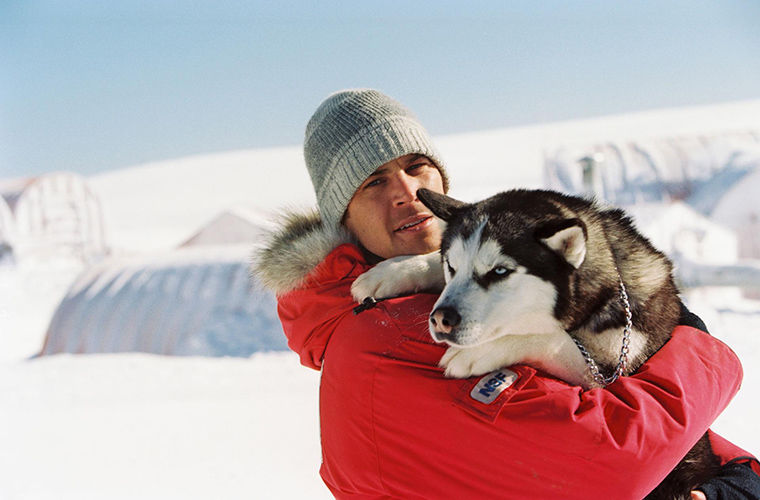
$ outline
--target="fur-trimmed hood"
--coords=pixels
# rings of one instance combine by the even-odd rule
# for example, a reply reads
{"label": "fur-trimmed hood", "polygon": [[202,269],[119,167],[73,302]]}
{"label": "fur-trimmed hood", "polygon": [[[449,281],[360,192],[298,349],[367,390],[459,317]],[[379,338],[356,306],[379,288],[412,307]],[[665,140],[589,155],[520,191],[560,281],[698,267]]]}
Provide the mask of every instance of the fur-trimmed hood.
{"label": "fur-trimmed hood", "polygon": [[336,247],[344,243],[356,243],[355,239],[345,230],[326,228],[316,210],[304,212],[286,212],[281,215],[275,229],[269,235],[263,246],[256,249],[252,258],[251,267],[252,274],[266,287],[279,296],[300,287],[308,275]]}

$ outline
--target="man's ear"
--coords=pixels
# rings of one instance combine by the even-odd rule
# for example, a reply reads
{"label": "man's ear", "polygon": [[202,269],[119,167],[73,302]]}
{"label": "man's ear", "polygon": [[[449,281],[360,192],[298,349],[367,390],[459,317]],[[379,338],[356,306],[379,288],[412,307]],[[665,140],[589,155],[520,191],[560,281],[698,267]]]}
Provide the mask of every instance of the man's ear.
{"label": "man's ear", "polygon": [[575,218],[549,222],[541,225],[536,230],[535,234],[537,239],[575,268],[578,269],[585,259],[586,251],[586,228],[584,223],[580,219]]}
{"label": "man's ear", "polygon": [[417,192],[418,199],[428,208],[432,211],[435,216],[445,221],[449,221],[458,210],[467,205],[467,203],[462,202],[443,194],[437,193],[425,188],[420,188]]}

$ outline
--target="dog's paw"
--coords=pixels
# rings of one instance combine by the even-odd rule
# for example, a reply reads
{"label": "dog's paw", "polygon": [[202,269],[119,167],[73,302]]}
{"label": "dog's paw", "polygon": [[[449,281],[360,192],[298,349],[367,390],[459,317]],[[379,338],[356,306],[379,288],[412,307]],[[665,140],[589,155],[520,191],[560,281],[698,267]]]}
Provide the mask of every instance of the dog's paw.
{"label": "dog's paw", "polygon": [[513,349],[515,339],[508,337],[472,347],[463,348],[455,347],[449,347],[439,363],[445,370],[444,375],[453,378],[465,378],[482,375],[520,362],[522,358],[518,349]]}
{"label": "dog's paw", "polygon": [[385,298],[414,292],[425,289],[443,287],[443,275],[438,252],[430,254],[411,256],[400,256],[384,260],[356,278],[351,288],[352,297],[359,303],[367,297]]}
{"label": "dog's paw", "polygon": [[483,369],[478,366],[478,359],[472,348],[467,348],[449,347],[440,360],[439,364],[444,370],[444,376],[451,378],[467,378],[487,373],[494,370],[480,371]]}
{"label": "dog's paw", "polygon": [[385,290],[394,288],[394,276],[388,271],[384,265],[386,261],[384,261],[360,275],[356,279],[351,286],[351,293],[353,297],[357,302],[361,302],[368,297],[383,298]]}
{"label": "dog's paw", "polygon": [[464,354],[465,350],[457,347],[449,347],[444,354],[439,362],[439,366],[444,369],[444,376],[450,378],[466,378],[470,376],[469,372],[471,365]]}

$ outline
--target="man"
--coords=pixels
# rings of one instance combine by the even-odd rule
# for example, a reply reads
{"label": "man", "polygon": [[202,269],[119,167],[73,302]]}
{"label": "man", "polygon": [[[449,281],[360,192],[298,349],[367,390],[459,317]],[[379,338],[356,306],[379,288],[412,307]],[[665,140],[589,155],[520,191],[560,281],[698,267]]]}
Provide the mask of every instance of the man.
{"label": "man", "polygon": [[[324,481],[337,498],[469,498],[642,498],[663,479],[737,392],[742,374],[738,359],[726,346],[695,328],[679,325],[670,341],[637,372],[604,388],[585,392],[526,366],[515,366],[491,376],[462,380],[444,378],[437,364],[446,348],[433,342],[427,330],[427,316],[436,298],[433,294],[416,294],[357,308],[349,292],[354,279],[380,260],[400,255],[429,253],[440,246],[441,227],[415,195],[421,186],[443,193],[449,188],[445,167],[425,130],[407,109],[381,92],[366,89],[343,91],[327,97],[308,123],[303,151],[319,205],[318,214],[291,216],[259,256],[257,276],[278,295],[278,310],[290,348],[299,353],[303,364],[321,370],[320,413]],[[747,454],[715,435],[711,443],[724,462]],[[742,480],[756,478],[747,465],[735,465]]]}
{"label": "man", "polygon": [[385,163],[376,170],[358,187],[347,208],[343,222],[345,227],[361,242],[364,248],[372,254],[383,259],[401,255],[413,255],[433,252],[440,247],[442,231],[438,221],[429,210],[416,197],[417,189],[425,188],[443,193],[443,178],[439,170],[431,160],[421,154],[408,154]]}

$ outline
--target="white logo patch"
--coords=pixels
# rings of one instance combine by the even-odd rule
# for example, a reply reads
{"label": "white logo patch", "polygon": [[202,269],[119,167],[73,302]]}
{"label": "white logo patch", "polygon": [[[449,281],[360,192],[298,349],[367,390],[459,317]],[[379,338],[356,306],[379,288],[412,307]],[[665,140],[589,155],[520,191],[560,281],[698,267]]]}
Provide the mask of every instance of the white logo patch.
{"label": "white logo patch", "polygon": [[503,391],[509,387],[518,379],[518,375],[513,371],[506,369],[501,369],[483,376],[472,390],[469,396],[478,401],[487,404],[492,403]]}

